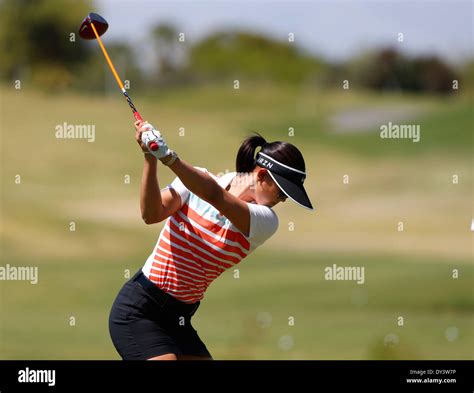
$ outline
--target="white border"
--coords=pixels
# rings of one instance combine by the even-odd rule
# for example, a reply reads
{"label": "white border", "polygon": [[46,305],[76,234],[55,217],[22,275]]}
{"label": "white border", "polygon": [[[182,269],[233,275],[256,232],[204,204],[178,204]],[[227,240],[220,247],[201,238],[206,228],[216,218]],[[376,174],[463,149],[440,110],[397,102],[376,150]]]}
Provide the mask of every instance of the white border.
{"label": "white border", "polygon": [[286,196],[299,205],[311,211],[312,211],[316,210],[314,208],[310,208],[306,206],[303,205],[297,201],[288,194],[286,192],[280,185],[277,181],[272,174],[270,170],[268,170],[268,174],[269,173],[271,177],[282,191],[283,191]]}
{"label": "white border", "polygon": [[299,170],[293,168],[281,163],[273,158],[269,156],[264,153],[259,152],[258,154],[259,154],[272,160],[282,166],[290,170],[297,172],[306,176],[306,173]]}

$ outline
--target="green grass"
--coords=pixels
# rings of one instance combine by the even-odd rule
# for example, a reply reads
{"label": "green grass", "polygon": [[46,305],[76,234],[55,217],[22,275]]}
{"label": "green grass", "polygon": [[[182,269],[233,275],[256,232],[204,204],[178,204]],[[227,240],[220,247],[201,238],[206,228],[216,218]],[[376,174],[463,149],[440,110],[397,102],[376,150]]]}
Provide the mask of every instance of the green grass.
{"label": "green grass", "polygon": [[[462,97],[457,97],[435,100],[424,98],[408,97],[403,104],[411,103],[414,107],[427,108],[417,116],[405,121],[393,121],[394,124],[420,125],[420,141],[415,143],[410,139],[380,139],[380,127],[364,129],[356,132],[334,133],[334,129],[329,120],[330,115],[346,108],[352,110],[354,109],[343,105],[330,107],[326,104],[317,102],[313,113],[302,116],[296,116],[290,121],[286,118],[282,121],[278,119],[270,124],[262,123],[258,127],[270,130],[272,137],[277,137],[281,131],[293,127],[296,135],[309,143],[313,143],[323,147],[327,147],[366,159],[379,160],[383,158],[409,157],[414,158],[437,154],[445,157],[455,153],[467,158],[472,155],[473,137],[473,122],[472,101]],[[382,108],[400,104],[399,100],[391,98],[376,101],[370,96],[361,101],[365,110],[369,107]],[[337,101],[338,97],[335,93],[329,101]]]}
{"label": "green grass", "polygon": [[[469,230],[472,213],[472,105],[467,97],[436,98],[419,96],[379,95],[363,92],[316,91],[312,88],[242,85],[238,92],[229,85],[161,91],[156,94],[132,94],[144,117],[161,129],[169,143],[186,161],[215,173],[233,169],[238,145],[251,128],[262,132],[267,139],[291,141],[303,151],[309,175],[305,185],[318,210],[312,214],[288,202],[276,207],[281,226],[277,234],[240,265],[240,278],[236,280],[230,270],[211,285],[193,324],[216,359],[473,359],[473,298],[472,235]],[[138,195],[143,161],[133,138],[131,115],[119,94],[108,97],[68,94],[52,96],[26,89],[16,91],[3,87],[1,108],[2,242],[1,264],[39,266],[40,281],[36,286],[23,282],[0,282],[0,359],[118,359],[108,335],[107,319],[110,307],[124,280],[124,270],[136,271],[146,261],[162,225],[145,226],[140,220]],[[419,105],[427,110],[417,121],[422,125],[422,142],[400,141],[381,142],[376,130],[355,134],[336,135],[329,130],[330,116],[341,110],[401,104]],[[366,284],[324,281],[323,268],[333,264],[366,267]],[[96,125],[96,142],[55,139],[54,126],[66,122]],[[166,185],[175,176],[163,166],[158,169],[160,186]],[[292,336],[294,347],[284,351],[277,345],[282,336]],[[259,327],[257,315],[268,312],[273,320],[267,328]],[[451,342],[444,337],[447,327],[458,327],[459,337]],[[396,333],[400,343],[394,347],[384,345],[385,336]],[[397,222],[404,220],[406,232],[397,232]],[[454,268],[461,270],[459,279],[450,278]],[[350,185],[342,184],[342,175],[350,174]],[[405,326],[397,326],[397,316],[405,317]],[[453,186],[452,175],[459,174],[460,183]],[[185,127],[186,137],[178,136],[178,127]],[[296,136],[288,137],[288,127],[294,127]],[[76,232],[69,231],[69,222],[76,222]],[[22,184],[14,184],[16,174],[21,174]],[[69,326],[69,317],[76,317],[76,326]],[[295,326],[288,326],[288,317],[295,317]],[[124,184],[124,175],[130,175],[131,184]]]}
{"label": "green grass", "polygon": [[[217,359],[371,359],[384,357],[417,359],[472,358],[473,299],[471,286],[474,272],[472,266],[466,266],[457,280],[451,277],[452,263],[442,260],[404,259],[394,256],[358,256],[334,254],[308,255],[257,251],[240,265],[238,280],[230,270],[211,285],[192,323]],[[142,255],[119,260],[95,259],[38,260],[39,283],[34,285],[24,282],[7,282],[2,285],[4,316],[2,330],[7,339],[3,341],[1,358],[117,359],[108,335],[107,326],[108,312],[115,296],[124,281],[124,270],[129,269],[132,274],[140,267]],[[340,266],[365,266],[366,282],[362,285],[346,281],[325,281],[324,268],[334,263]],[[398,334],[401,343],[395,348],[385,347],[383,339],[389,334]],[[279,338],[288,335],[294,339],[294,347],[289,350],[278,348]],[[458,339],[450,343],[445,337],[445,330],[452,325],[460,331]],[[272,319],[270,326],[262,327],[257,320],[258,313],[269,313]],[[397,326],[397,316],[404,316],[405,326]],[[76,326],[69,326],[69,316],[76,317]],[[289,326],[288,317],[294,317],[294,326]]]}

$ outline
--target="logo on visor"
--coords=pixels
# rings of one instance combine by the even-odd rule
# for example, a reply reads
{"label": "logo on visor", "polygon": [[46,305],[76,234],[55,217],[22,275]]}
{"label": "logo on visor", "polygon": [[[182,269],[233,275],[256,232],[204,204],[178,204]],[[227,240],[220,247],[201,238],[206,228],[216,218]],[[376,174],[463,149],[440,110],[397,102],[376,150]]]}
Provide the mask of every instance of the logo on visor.
{"label": "logo on visor", "polygon": [[261,157],[259,157],[258,162],[258,163],[263,165],[264,166],[268,168],[272,168],[273,164],[267,160]]}

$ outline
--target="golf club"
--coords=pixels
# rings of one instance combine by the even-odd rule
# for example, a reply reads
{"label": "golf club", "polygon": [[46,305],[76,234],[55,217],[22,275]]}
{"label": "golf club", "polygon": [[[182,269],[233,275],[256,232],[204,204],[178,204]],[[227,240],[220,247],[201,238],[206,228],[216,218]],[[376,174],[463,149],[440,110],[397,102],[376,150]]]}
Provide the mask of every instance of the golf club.
{"label": "golf club", "polygon": [[[144,121],[134,105],[123,84],[104,46],[100,37],[102,35],[107,31],[108,27],[107,21],[99,15],[95,13],[90,13],[83,21],[80,27],[79,32],[80,37],[88,40],[97,39],[109,66],[117,82],[132,111],[134,116],[137,121]],[[151,151],[156,151],[158,147],[157,143],[151,142],[148,147]]]}

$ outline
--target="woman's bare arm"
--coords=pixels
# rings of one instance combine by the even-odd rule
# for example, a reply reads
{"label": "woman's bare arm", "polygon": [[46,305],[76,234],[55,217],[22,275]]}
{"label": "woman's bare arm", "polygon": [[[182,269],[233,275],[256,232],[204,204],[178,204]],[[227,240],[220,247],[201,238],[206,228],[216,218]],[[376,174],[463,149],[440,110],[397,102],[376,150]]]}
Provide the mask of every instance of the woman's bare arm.
{"label": "woman's bare arm", "polygon": [[210,175],[195,168],[179,158],[177,158],[175,162],[168,167],[178,176],[186,188],[202,199],[206,201],[212,205],[231,221],[241,232],[248,236],[250,225],[250,215],[247,203],[223,189]]}
{"label": "woman's bare arm", "polygon": [[141,140],[140,126],[144,123],[138,121],[134,124],[136,129],[135,137],[140,147],[145,154],[145,158],[141,184],[140,191],[140,206],[142,218],[146,224],[152,224],[160,222],[176,212],[181,207],[181,197],[174,189],[170,188],[161,191],[157,177],[157,160],[153,155],[149,154],[147,149]]}
{"label": "woman's bare arm", "polygon": [[150,224],[158,221],[161,215],[162,207],[162,201],[161,194],[157,177],[157,160],[153,155],[145,154],[144,166],[141,183],[140,196],[140,205],[142,217],[145,223]]}
{"label": "woman's bare arm", "polygon": [[[157,158],[153,155],[149,153],[147,148],[142,141],[142,128],[146,122],[136,121],[134,124],[136,129],[135,138],[140,147],[145,154],[145,163],[142,177],[140,202],[141,206],[142,216],[155,217],[160,216],[162,206],[162,202],[157,177]],[[186,163],[178,158],[172,166],[170,167],[190,191],[204,200],[209,201],[210,197],[214,194],[219,186],[211,176],[201,171]]]}
{"label": "woman's bare arm", "polygon": [[169,167],[180,179],[186,187],[190,191],[205,201],[210,202],[220,187],[218,184],[209,174],[197,169],[178,157],[175,162]]}
{"label": "woman's bare arm", "polygon": [[[195,168],[179,158],[177,158],[173,164],[169,165],[170,169],[177,175],[188,190],[212,205],[231,221],[239,230],[248,236],[250,224],[250,218],[249,209],[246,203],[225,190],[208,174],[200,170]],[[152,154],[146,154],[145,164],[142,179],[140,202],[143,220],[148,224],[159,222],[175,212],[180,207],[181,201],[180,196],[172,189],[165,190],[161,194],[156,174],[157,168],[157,160]],[[147,153],[147,149],[141,140],[141,130],[142,122],[136,122],[136,139],[143,151]]]}

